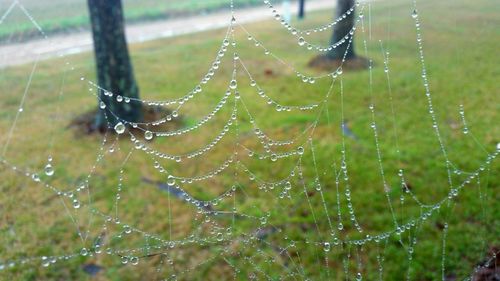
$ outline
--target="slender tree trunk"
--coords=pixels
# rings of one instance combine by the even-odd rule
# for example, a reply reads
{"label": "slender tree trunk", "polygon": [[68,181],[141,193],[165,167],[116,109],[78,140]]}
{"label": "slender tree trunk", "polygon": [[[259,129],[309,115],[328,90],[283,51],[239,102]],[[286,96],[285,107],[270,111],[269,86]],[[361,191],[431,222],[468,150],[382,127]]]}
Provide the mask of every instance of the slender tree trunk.
{"label": "slender tree trunk", "polygon": [[299,19],[303,19],[305,14],[304,7],[305,9],[305,0],[299,0],[299,6],[298,17]]}
{"label": "slender tree trunk", "polygon": [[[353,11],[342,20],[334,26],[333,34],[331,40],[331,45],[343,39],[347,35],[349,35],[349,33],[354,26],[355,18],[355,11]],[[328,52],[326,56],[330,59],[342,59],[346,53],[346,59],[351,59],[355,57],[354,46],[354,41],[349,45],[347,39],[346,42]],[[355,0],[338,0],[336,9],[335,18],[339,18],[351,8],[355,5]]]}
{"label": "slender tree trunk", "polygon": [[[99,97],[106,105],[105,109],[100,108],[95,121],[95,129],[105,129],[108,123],[113,126],[120,120],[132,122],[138,122],[142,120],[142,110],[140,102],[128,99],[130,98],[139,98],[139,90],[134,77],[133,68],[129,56],[125,34],[123,12],[121,0],[88,0],[88,5],[92,28],[98,84],[101,88],[114,94],[112,97],[105,95],[105,90],[99,90]],[[118,95],[124,99],[120,102],[117,99]]]}

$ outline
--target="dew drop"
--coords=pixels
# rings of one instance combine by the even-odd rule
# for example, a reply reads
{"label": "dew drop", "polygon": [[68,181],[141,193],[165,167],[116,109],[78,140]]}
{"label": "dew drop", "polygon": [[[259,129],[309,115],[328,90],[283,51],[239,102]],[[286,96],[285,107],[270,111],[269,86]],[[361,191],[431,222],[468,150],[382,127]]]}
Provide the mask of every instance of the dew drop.
{"label": "dew drop", "polygon": [[50,264],[50,262],[46,256],[43,256],[42,259],[42,266],[44,267],[48,267]]}
{"label": "dew drop", "polygon": [[40,182],[40,176],[39,178],[38,174],[32,174],[31,176],[33,181],[38,182]]}
{"label": "dew drop", "polygon": [[122,122],[118,122],[114,127],[115,132],[118,134],[123,134],[125,131],[125,126]]}
{"label": "dew drop", "polygon": [[124,231],[126,234],[130,234],[132,231],[131,227],[127,225],[124,226]]}
{"label": "dew drop", "polygon": [[80,252],[81,256],[87,256],[88,254],[88,250],[86,248],[82,248]]}
{"label": "dew drop", "polygon": [[231,80],[229,87],[234,90],[235,89],[237,88],[237,82],[234,78],[233,80]]}
{"label": "dew drop", "polygon": [[145,131],[144,136],[146,140],[151,140],[153,137],[153,133],[150,131]]}
{"label": "dew drop", "polygon": [[134,257],[130,258],[130,263],[133,265],[138,265],[139,261],[139,258],[137,257]]}
{"label": "dew drop", "polygon": [[54,170],[53,166],[49,163],[45,166],[44,172],[45,170],[45,174],[48,176],[50,176],[54,175]]}
{"label": "dew drop", "polygon": [[101,109],[105,109],[106,108],[106,104],[102,101],[100,101],[99,106]]}
{"label": "dew drop", "polygon": [[171,175],[168,176],[167,185],[171,186],[175,185],[175,178]]}
{"label": "dew drop", "polygon": [[418,13],[417,10],[413,10],[412,15],[411,13],[412,18],[416,19],[418,17]]}
{"label": "dew drop", "polygon": [[301,155],[304,153],[304,148],[301,146],[297,148],[297,152],[300,156]]}
{"label": "dew drop", "polygon": [[331,244],[328,242],[324,242],[323,249],[325,252],[329,252],[331,249]]}
{"label": "dew drop", "polygon": [[223,234],[219,232],[218,234],[217,232],[217,239],[216,237],[217,241],[221,242],[222,240],[223,242]]}
{"label": "dew drop", "polygon": [[305,39],[303,37],[299,37],[298,42],[299,45],[302,46],[306,43]]}
{"label": "dew drop", "polygon": [[264,216],[263,218],[262,216],[260,220],[262,225],[268,224],[267,223],[267,217]]}

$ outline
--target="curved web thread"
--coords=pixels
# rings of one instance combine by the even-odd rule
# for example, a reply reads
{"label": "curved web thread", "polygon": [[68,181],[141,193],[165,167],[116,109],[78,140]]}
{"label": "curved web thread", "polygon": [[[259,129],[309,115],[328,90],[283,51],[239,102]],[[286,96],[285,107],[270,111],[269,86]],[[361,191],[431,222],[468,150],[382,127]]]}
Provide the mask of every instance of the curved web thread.
{"label": "curved web thread", "polygon": [[[172,279],[181,278],[215,260],[223,260],[234,272],[235,280],[244,265],[253,269],[253,278],[273,279],[273,272],[262,266],[268,263],[277,268],[284,279],[307,279],[310,269],[305,261],[306,252],[295,249],[309,249],[315,265],[324,276],[334,276],[328,264],[338,256],[343,265],[344,275],[362,279],[364,270],[363,252],[374,244],[377,249],[378,272],[383,280],[384,249],[393,235],[408,254],[408,263],[412,261],[417,234],[432,215],[455,204],[457,196],[470,182],[479,181],[479,176],[498,156],[499,148],[488,154],[482,164],[473,172],[464,172],[466,178],[457,184],[452,181],[452,169],[459,171],[449,158],[439,127],[433,104],[424,57],[419,18],[415,1],[412,17],[415,22],[424,89],[433,129],[439,144],[447,174],[447,196],[430,203],[424,203],[407,186],[404,169],[399,169],[398,176],[405,193],[420,206],[421,215],[405,217],[398,221],[384,163],[376,117],[376,102],[374,96],[369,106],[376,158],[381,179],[381,187],[394,225],[388,229],[368,234],[357,216],[352,196],[351,175],[347,144],[348,130],[344,116],[345,93],[342,66],[333,72],[316,77],[305,75],[270,51],[243,26],[238,23],[235,11],[214,62],[201,83],[182,98],[160,101],[139,100],[148,105],[178,105],[171,115],[152,122],[133,124],[124,119],[113,129],[118,135],[111,145],[106,134],[97,152],[96,160],[85,178],[75,187],[65,188],[49,183],[54,171],[50,162],[45,168],[46,178],[41,178],[37,173],[13,164],[2,156],[1,161],[3,165],[41,185],[58,196],[66,213],[74,225],[82,246],[64,255],[32,257],[6,261],[0,265],[1,270],[31,263],[45,267],[81,257],[107,255],[118,258],[122,264],[137,265],[159,256],[158,270],[163,278]],[[138,155],[151,161],[150,166],[160,174],[168,199],[168,234],[146,231],[121,218],[121,196],[126,187],[126,167],[131,158]],[[238,51],[235,26],[240,28],[255,47],[263,49],[265,55],[292,70],[307,85],[316,84],[316,80],[327,79],[331,85],[315,104],[287,105],[266,95],[266,90],[255,80]],[[172,120],[177,117],[182,106],[203,91],[201,84],[206,84],[213,78],[228,50],[234,50],[232,75],[226,90],[212,111],[190,127],[169,131],[156,131],[149,128]],[[271,133],[257,126],[257,118],[246,101],[248,93],[239,93],[239,86],[245,79],[237,74],[242,72],[265,105],[273,106],[278,115],[294,109],[301,111],[316,111],[313,121],[302,130],[285,140],[274,140]],[[106,212],[92,202],[91,182],[95,171],[107,156],[116,155],[115,150],[123,149],[118,141],[121,136],[128,136],[133,144],[129,151],[122,151],[112,211]],[[329,167],[320,167],[317,160],[316,132],[322,116],[328,115],[328,104],[334,102],[334,96],[339,98],[342,130],[340,156],[334,157]],[[183,153],[168,153],[148,146],[150,140],[195,134],[219,114],[223,114],[226,105],[230,106],[227,120],[211,142],[194,151]],[[160,161],[169,160],[182,164],[187,159],[206,157],[229,133],[233,133],[234,142],[229,145],[231,153],[221,162],[217,162],[212,169],[191,175],[178,174]],[[284,226],[272,218],[279,212],[302,211],[304,207],[311,213],[313,229],[320,235],[312,238],[306,235],[300,239],[288,237]],[[194,226],[184,237],[175,238],[172,229],[172,205],[174,200],[182,200],[195,211]],[[210,182],[224,174],[234,174],[229,185],[220,192],[206,199],[197,197],[189,186],[195,182],[210,186]],[[176,251],[183,252],[185,248],[214,247],[202,263],[185,264],[182,269],[169,270],[177,258]],[[278,163],[290,160],[292,164],[284,167],[281,177],[268,179],[252,169],[249,159],[258,163]],[[398,139],[396,111],[392,104],[389,53],[380,42],[391,107],[394,136]],[[241,143],[241,131],[243,120],[249,120],[252,134],[258,141],[251,146]],[[276,210],[252,201],[255,193],[245,181],[258,185],[258,195],[272,198],[271,204]],[[324,175],[333,171],[335,186],[335,199],[326,198]],[[91,85],[91,93],[99,98],[97,91],[104,91],[118,101],[129,102],[123,98],[97,86],[94,82],[84,79]],[[90,242],[89,231],[98,219],[102,221],[102,234]],[[305,31],[298,31],[280,21],[293,35],[325,30],[331,23]],[[447,222],[442,237],[442,279],[445,273]],[[146,241],[143,246],[131,248],[118,247],[137,237]],[[365,55],[369,57],[363,16],[359,16],[356,23],[361,25]],[[340,44],[351,44],[357,27],[353,29]],[[83,225],[78,221],[80,212],[87,212],[89,224]],[[319,208],[313,204],[312,189],[320,193]],[[373,81],[373,64],[370,59],[369,76],[369,88],[371,92]],[[344,234],[346,226],[356,230],[357,234]],[[105,236],[111,236],[110,241],[120,241],[116,247],[110,242],[106,245]],[[246,206],[238,206],[238,198],[248,199]],[[317,50],[326,51],[334,46],[322,47],[310,44]],[[240,221],[248,222],[252,227],[236,227]],[[126,130],[126,126],[142,131],[144,135],[136,135],[134,130]],[[16,0],[3,16],[2,22],[13,6],[21,4]],[[286,232],[279,239],[271,238],[275,233],[279,237],[281,232]],[[298,37],[298,45],[309,44]],[[407,195],[403,194],[399,202],[403,205]],[[461,118],[468,131],[462,109]],[[397,143],[397,153],[400,160],[401,152]],[[28,18],[39,28],[32,16]],[[313,177],[305,172],[311,168]],[[19,108],[23,108],[25,93]],[[342,209],[343,203],[347,208],[347,214]],[[406,242],[403,234],[409,234]],[[22,11],[29,15],[24,6]]]}

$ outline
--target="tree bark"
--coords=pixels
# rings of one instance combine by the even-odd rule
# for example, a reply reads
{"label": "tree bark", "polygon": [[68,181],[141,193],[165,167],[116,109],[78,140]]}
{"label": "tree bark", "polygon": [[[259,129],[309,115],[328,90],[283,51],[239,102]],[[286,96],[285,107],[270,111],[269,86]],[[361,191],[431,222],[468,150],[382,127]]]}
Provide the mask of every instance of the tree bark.
{"label": "tree bark", "polygon": [[303,19],[305,15],[305,9],[304,11],[305,5],[305,0],[299,0],[299,6],[298,17],[299,19]]}
{"label": "tree bark", "polygon": [[[343,39],[347,35],[349,35],[349,33],[354,26],[355,18],[355,10],[345,17],[346,18],[337,23],[334,27],[333,34],[331,40],[331,45]],[[354,51],[354,41],[349,46],[348,39],[346,42],[328,52],[327,55],[328,58],[334,60],[339,60],[343,58],[345,53],[347,59],[351,59],[357,56]],[[355,0],[338,0],[336,9],[335,18],[339,18],[351,8],[355,5]]]}
{"label": "tree bark", "polygon": [[[129,56],[125,34],[123,12],[121,0],[87,0],[91,22],[93,37],[98,84],[103,90],[98,90],[98,94],[100,98],[106,105],[105,109],[99,108],[95,121],[95,129],[102,129],[106,128],[108,124],[113,126],[121,120],[132,122],[138,122],[142,120],[142,106],[141,102],[132,100],[128,102],[128,98],[139,98],[139,90],[134,77],[133,68]],[[110,97],[105,94],[105,90],[114,94]],[[117,101],[118,94],[124,99],[120,102]]]}

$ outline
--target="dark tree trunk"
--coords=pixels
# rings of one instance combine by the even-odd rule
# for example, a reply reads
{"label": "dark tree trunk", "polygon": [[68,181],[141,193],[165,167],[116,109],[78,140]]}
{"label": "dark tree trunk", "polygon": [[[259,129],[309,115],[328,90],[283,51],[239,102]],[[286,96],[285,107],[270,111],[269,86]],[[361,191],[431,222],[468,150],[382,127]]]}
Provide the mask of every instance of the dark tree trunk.
{"label": "dark tree trunk", "polygon": [[[99,97],[106,105],[105,109],[100,108],[95,121],[95,129],[102,129],[107,127],[106,114],[109,124],[113,127],[119,120],[117,119],[133,122],[138,122],[142,120],[142,113],[141,102],[130,100],[128,103],[128,98],[139,98],[139,90],[134,77],[133,68],[130,60],[125,36],[123,10],[121,0],[88,0],[88,5],[92,28],[98,84],[101,88],[114,94],[112,97],[106,96],[104,90],[99,90]],[[118,94],[124,99],[120,102],[117,101]],[[110,113],[113,112],[117,117]]]}
{"label": "dark tree trunk", "polygon": [[[352,11],[346,18],[342,20],[334,26],[333,34],[331,40],[331,45],[341,40],[347,35],[349,35],[349,33],[354,26],[355,18],[355,11]],[[342,59],[346,53],[346,59],[351,59],[355,57],[354,46],[353,42],[349,45],[347,39],[346,42],[328,52],[327,55],[328,58],[333,60],[338,59]],[[355,0],[338,0],[336,9],[335,18],[339,18],[351,8],[355,5]]]}
{"label": "dark tree trunk", "polygon": [[305,9],[305,0],[299,0],[299,6],[298,17],[299,19],[303,19],[305,14],[304,7]]}

